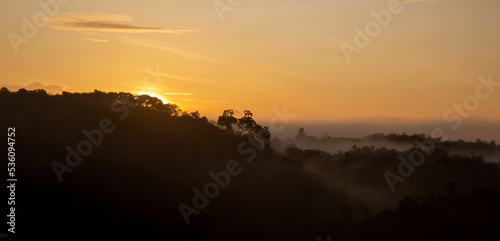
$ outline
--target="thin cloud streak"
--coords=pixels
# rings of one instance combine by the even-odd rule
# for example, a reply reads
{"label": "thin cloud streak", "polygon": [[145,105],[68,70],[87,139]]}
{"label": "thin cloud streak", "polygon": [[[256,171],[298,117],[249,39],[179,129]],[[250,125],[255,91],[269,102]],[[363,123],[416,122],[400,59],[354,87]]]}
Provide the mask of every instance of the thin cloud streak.
{"label": "thin cloud streak", "polygon": [[143,47],[154,48],[171,52],[185,58],[202,61],[216,63],[223,63],[225,62],[221,61],[211,58],[203,56],[201,56],[199,52],[196,52],[187,50],[183,50],[176,48],[158,45],[147,42],[143,42],[134,40],[135,41],[129,41],[130,44],[132,44]]}
{"label": "thin cloud streak", "polygon": [[102,39],[91,38],[87,38],[87,40],[89,40],[93,42],[104,43],[108,42],[108,40]]}
{"label": "thin cloud streak", "polygon": [[192,102],[203,102],[207,103],[218,102],[223,102],[225,101],[217,100],[206,100],[190,99],[182,99],[183,101]]}
{"label": "thin cloud streak", "polygon": [[161,33],[178,34],[199,31],[194,29],[171,29],[156,27],[138,26],[130,24],[116,23],[105,22],[107,21],[122,22],[131,22],[132,20],[129,16],[121,15],[93,14],[79,13],[69,13],[54,17],[42,18],[46,21],[52,24],[52,28],[62,30],[88,31],[109,32],[141,33],[157,32]]}
{"label": "thin cloud streak", "polygon": [[193,94],[191,93],[163,93],[166,95],[178,95],[189,96]]}

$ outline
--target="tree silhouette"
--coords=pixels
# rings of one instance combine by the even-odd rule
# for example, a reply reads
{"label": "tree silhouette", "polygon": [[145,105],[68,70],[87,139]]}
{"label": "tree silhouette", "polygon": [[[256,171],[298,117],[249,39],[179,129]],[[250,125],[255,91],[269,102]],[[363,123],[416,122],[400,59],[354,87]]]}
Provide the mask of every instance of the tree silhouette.
{"label": "tree silhouette", "polygon": [[190,115],[193,119],[200,119],[200,113],[197,111],[193,112],[191,112]]}
{"label": "tree silhouette", "polygon": [[296,136],[297,139],[301,139],[306,137],[305,130],[305,129],[301,127],[298,131],[298,132]]}
{"label": "tree silhouette", "polygon": [[224,110],[222,115],[218,118],[217,124],[221,126],[225,127],[227,133],[232,134],[234,134],[233,124],[234,125],[238,123],[237,117],[236,119],[234,116],[234,111],[231,109],[227,109],[229,110]]}
{"label": "tree silhouette", "polygon": [[2,87],[0,90],[0,95],[3,94],[9,94],[10,93],[8,89],[6,87]]}
{"label": "tree silhouette", "polygon": [[249,133],[258,131],[257,128],[258,130],[257,126],[259,126],[253,119],[253,114],[251,111],[247,110],[244,111],[244,116],[237,120],[237,124],[239,129],[240,129],[239,135],[241,135],[246,131]]}

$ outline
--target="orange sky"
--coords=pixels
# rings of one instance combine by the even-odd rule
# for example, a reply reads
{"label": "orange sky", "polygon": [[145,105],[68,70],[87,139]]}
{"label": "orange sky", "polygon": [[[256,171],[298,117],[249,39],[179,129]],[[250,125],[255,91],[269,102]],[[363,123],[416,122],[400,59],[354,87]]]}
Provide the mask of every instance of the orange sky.
{"label": "orange sky", "polygon": [[[197,110],[213,119],[225,109],[252,110],[257,118],[270,119],[273,115],[272,109],[285,107],[302,121],[331,120],[337,121],[398,119],[403,120],[440,120],[447,109],[473,95],[479,82],[478,77],[493,74],[493,81],[500,81],[498,66],[500,58],[500,2],[479,0],[433,1],[414,1],[403,3],[401,13],[391,14],[391,19],[360,53],[353,54],[349,64],[339,46],[342,42],[355,46],[355,27],[362,29],[374,18],[370,12],[388,11],[388,0],[336,0],[244,0],[220,16],[210,0],[144,1],[110,1],[46,0],[40,2],[56,3],[45,9],[35,1],[20,0],[0,2],[0,29],[3,36],[0,40],[0,84],[12,90],[42,88],[54,93],[62,91],[87,92],[97,89],[104,91],[150,92],[175,103],[188,112]],[[499,121],[500,90],[480,102],[470,118]],[[33,24],[33,15],[40,26],[33,25],[36,32],[25,26]]]}

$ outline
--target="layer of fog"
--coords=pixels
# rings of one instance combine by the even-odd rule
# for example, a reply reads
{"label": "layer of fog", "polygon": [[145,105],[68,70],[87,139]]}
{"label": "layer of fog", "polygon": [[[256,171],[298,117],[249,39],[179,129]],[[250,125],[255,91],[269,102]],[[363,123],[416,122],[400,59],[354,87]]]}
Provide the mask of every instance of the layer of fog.
{"label": "layer of fog", "polygon": [[341,151],[344,152],[348,151],[354,147],[352,146],[363,147],[368,147],[377,149],[384,147],[388,149],[393,149],[398,151],[402,151],[407,150],[414,145],[407,143],[398,143],[386,141],[367,140],[363,139],[351,138],[340,138],[330,137],[316,138],[312,137],[303,139],[289,138],[273,145],[274,150],[280,153],[284,153],[288,147],[293,146],[297,147],[301,149],[311,149],[323,151],[333,154]]}
{"label": "layer of fog", "polygon": [[[496,122],[481,121],[475,120],[463,120],[462,125],[456,129],[451,128],[456,123],[448,123],[444,121],[416,122],[412,123],[408,122],[389,121],[385,122],[372,122],[368,121],[348,122],[303,122],[293,121],[272,133],[277,137],[283,140],[295,137],[299,128],[303,127],[307,131],[308,135],[321,137],[326,135],[340,137],[359,138],[376,133],[383,133],[388,134],[390,133],[401,134],[405,133],[409,135],[416,133],[418,134],[422,133],[426,135],[431,135],[432,131],[437,128],[441,128],[451,140],[456,140],[461,139],[467,141],[474,141],[478,138],[482,140],[490,141],[493,140],[500,141],[500,123]],[[264,121],[262,124],[270,123]],[[272,126],[268,125],[272,131]]]}

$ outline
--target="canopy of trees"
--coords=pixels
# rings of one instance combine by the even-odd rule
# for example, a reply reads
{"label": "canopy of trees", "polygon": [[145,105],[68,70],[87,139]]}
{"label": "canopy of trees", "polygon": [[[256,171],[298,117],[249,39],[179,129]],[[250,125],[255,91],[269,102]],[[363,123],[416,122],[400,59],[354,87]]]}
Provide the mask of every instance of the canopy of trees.
{"label": "canopy of trees", "polygon": [[[198,112],[184,113],[175,105],[162,103],[155,98],[124,93],[105,92],[48,94],[43,90],[11,92],[3,87],[0,91],[0,127],[16,127],[16,169],[19,174],[16,205],[20,210],[16,217],[19,233],[6,240],[104,240],[129,239],[146,240],[313,240],[331,235],[331,240],[496,240],[500,235],[500,165],[485,161],[484,155],[496,155],[500,149],[496,142],[474,141],[445,141],[438,144],[434,153],[393,193],[389,191],[383,175],[386,170],[397,172],[400,156],[407,156],[418,147],[413,143],[426,135],[376,134],[363,138],[319,137],[309,136],[304,128],[291,140],[270,140],[269,130],[255,122],[252,112],[246,110],[239,116],[232,110],[224,110],[215,126]],[[50,165],[55,161],[64,163],[68,157],[67,146],[76,149],[81,140],[89,140],[84,131],[96,129],[103,118],[109,118],[115,130],[102,136],[102,143],[93,147],[91,153],[82,157],[82,163],[59,182]],[[203,192],[206,183],[215,182],[214,175],[223,180],[223,171],[231,160],[237,161],[242,173],[230,177],[229,184],[219,190],[218,195],[186,225],[178,209],[179,203],[192,203],[194,189]],[[262,151],[243,146],[246,153],[240,154],[240,147],[254,137],[271,146]],[[345,144],[350,147],[330,152],[327,148]],[[399,144],[401,148],[390,148],[388,144]]]}

